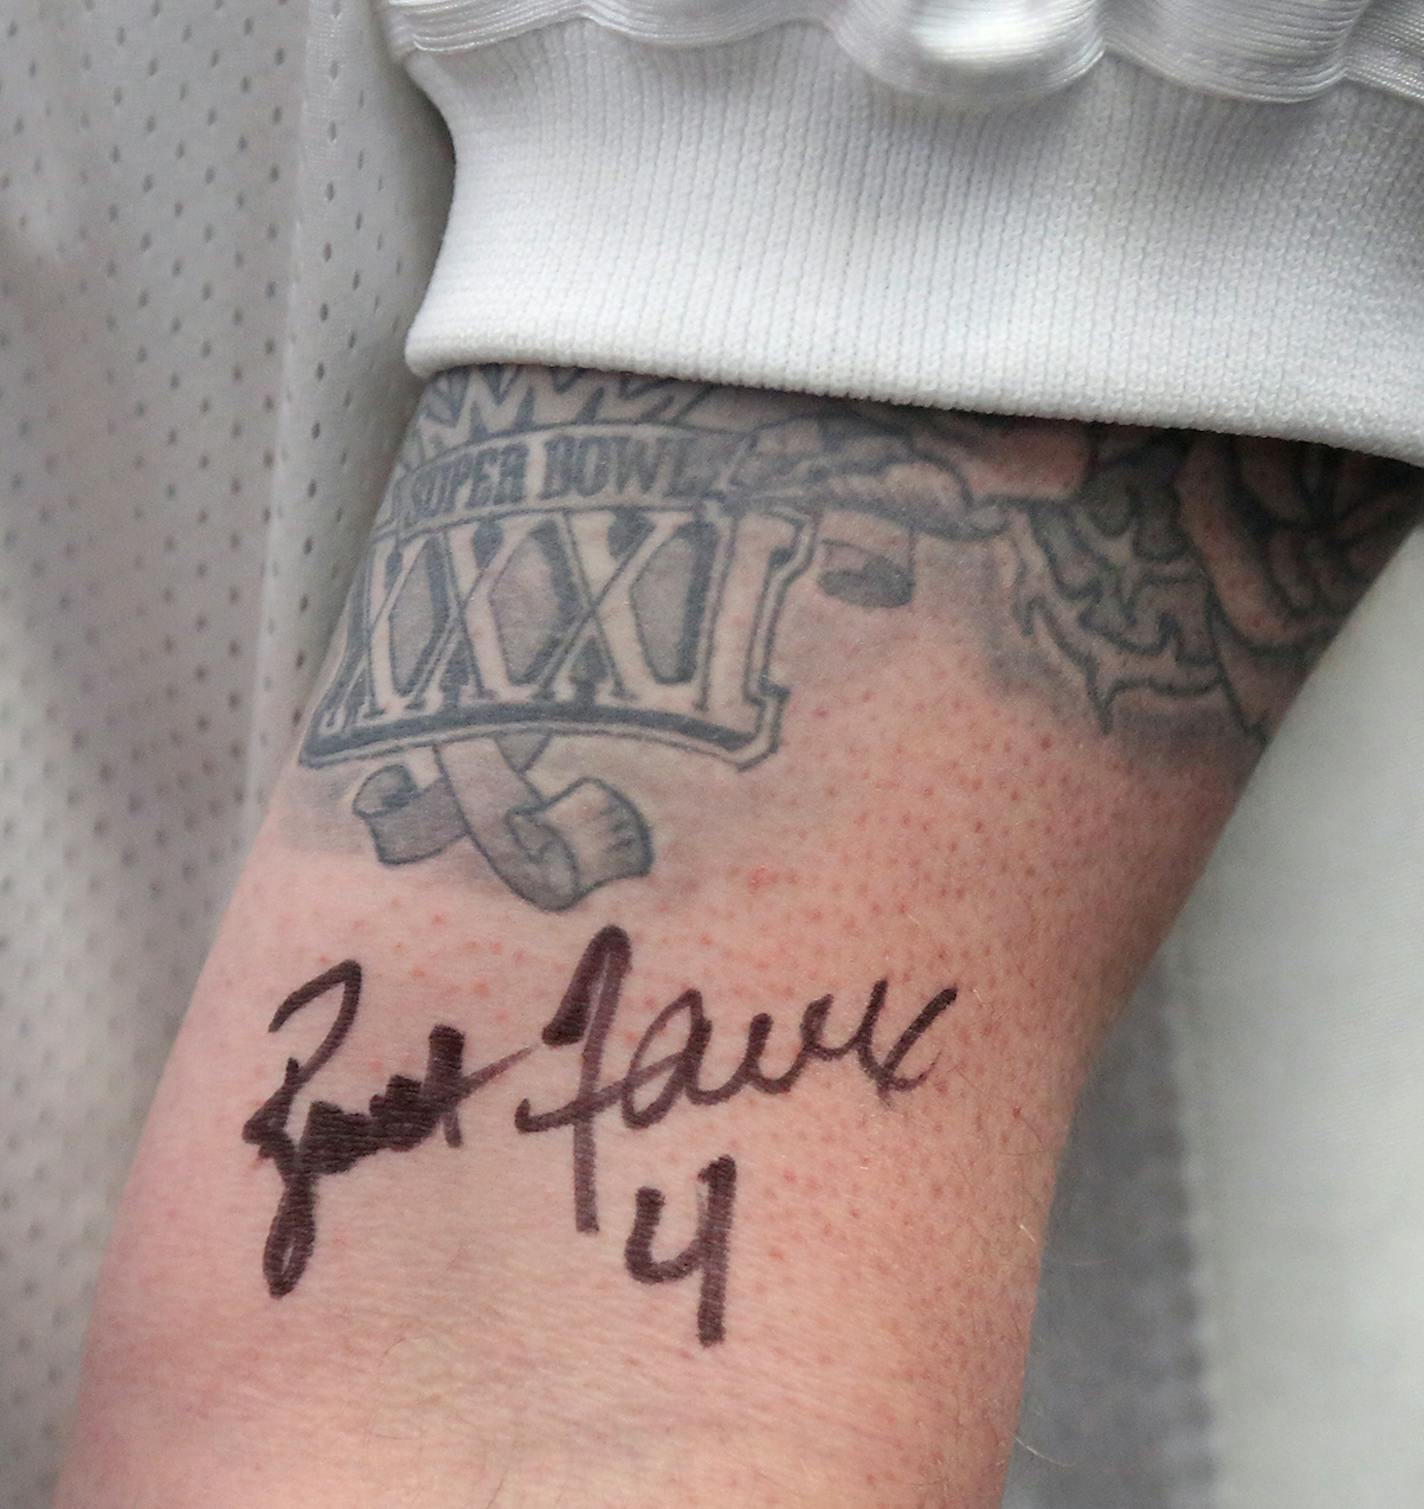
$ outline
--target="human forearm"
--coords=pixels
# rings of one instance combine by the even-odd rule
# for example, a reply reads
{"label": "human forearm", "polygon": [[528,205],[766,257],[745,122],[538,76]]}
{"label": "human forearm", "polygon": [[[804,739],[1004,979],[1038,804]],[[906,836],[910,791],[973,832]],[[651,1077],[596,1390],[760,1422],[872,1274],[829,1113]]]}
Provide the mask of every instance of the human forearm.
{"label": "human forearm", "polygon": [[[1331,568],[1313,615],[1269,616],[1286,548],[1254,558],[1239,540],[1245,498],[1226,442],[974,419],[639,380],[520,371],[447,375],[429,389],[349,608],[345,636],[206,971],[146,1135],[109,1262],[66,1504],[388,1503],[991,1504],[1007,1449],[1056,1150],[1096,1034],[1176,910],[1267,727],[1372,560],[1373,536],[1313,526],[1300,568]],[[1398,479],[1369,475],[1355,486],[1384,548]]]}

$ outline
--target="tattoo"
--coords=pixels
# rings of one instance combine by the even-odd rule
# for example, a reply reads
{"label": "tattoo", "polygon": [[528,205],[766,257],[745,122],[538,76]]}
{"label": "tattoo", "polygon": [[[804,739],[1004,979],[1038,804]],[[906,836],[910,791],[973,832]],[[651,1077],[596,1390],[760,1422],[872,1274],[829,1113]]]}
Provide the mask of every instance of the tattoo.
{"label": "tattoo", "polygon": [[[1419,502],[1419,475],[1404,465],[1309,445],[1113,427],[987,418],[575,371],[487,368],[449,371],[427,387],[351,595],[342,647],[299,752],[306,766],[373,761],[352,800],[384,864],[411,863],[468,838],[509,890],[545,911],[565,910],[601,885],[650,872],[653,830],[631,797],[593,774],[551,784],[538,770],[554,740],[653,740],[748,767],[773,754],[790,693],[768,671],[787,593],[812,592],[847,614],[905,610],[926,581],[943,589],[955,558],[976,559],[989,571],[998,604],[973,613],[999,662],[1009,654],[1071,690],[1103,737],[1127,738],[1154,719],[1181,733],[1261,744],[1302,676],[1402,534]],[[422,784],[410,766],[422,757],[434,776]]]}
{"label": "tattoo", "polygon": [[[701,1078],[714,1031],[698,991],[689,989],[656,1015],[639,1040],[621,1077],[604,1079],[604,1057],[633,961],[631,942],[623,929],[608,925],[588,943],[558,1008],[540,1036],[544,1049],[580,1047],[577,1088],[563,1105],[536,1112],[527,1098],[516,1108],[512,1125],[521,1135],[570,1128],[574,1226],[578,1232],[598,1233],[597,1132],[598,1119],[616,1108],[625,1128],[635,1132],[657,1125],[681,1105],[698,1110],[722,1105],[747,1089],[775,1097],[791,1093],[811,1063],[852,1059],[882,1100],[914,1090],[928,1078],[935,1061],[916,1074],[900,1073],[906,1059],[955,1001],[953,987],[940,990],[904,1028],[882,1059],[874,1041],[887,999],[887,981],[876,982],[853,1032],[838,1044],[826,1041],[833,997],[821,996],[802,1010],[797,1050],[785,1070],[771,1075],[762,1066],[774,1023],[766,1012],[752,1018],[739,1064],[721,1084],[705,1086]],[[317,1050],[304,1062],[288,1058],[281,1083],[243,1126],[242,1135],[277,1171],[283,1189],[265,1244],[261,1267],[271,1296],[287,1296],[300,1282],[316,1247],[317,1183],[383,1151],[410,1151],[442,1129],[448,1147],[464,1145],[458,1110],[463,1102],[535,1053],[540,1044],[518,1049],[469,1074],[464,1071],[465,1034],[445,1024],[431,1028],[424,1080],[396,1074],[362,1113],[322,1100],[311,1101],[298,1139],[287,1130],[296,1097],[340,1049],[355,1021],[362,997],[362,967],[349,959],[308,981],[283,1000],[268,1029],[278,1033],[297,1012],[339,989],[338,1012]],[[637,1190],[633,1223],[624,1248],[624,1267],[638,1283],[661,1284],[701,1274],[696,1331],[703,1346],[724,1340],[731,1229],[738,1177],[736,1160],[723,1154],[697,1175],[705,1191],[692,1241],[673,1258],[654,1256],[666,1196],[654,1185]]]}

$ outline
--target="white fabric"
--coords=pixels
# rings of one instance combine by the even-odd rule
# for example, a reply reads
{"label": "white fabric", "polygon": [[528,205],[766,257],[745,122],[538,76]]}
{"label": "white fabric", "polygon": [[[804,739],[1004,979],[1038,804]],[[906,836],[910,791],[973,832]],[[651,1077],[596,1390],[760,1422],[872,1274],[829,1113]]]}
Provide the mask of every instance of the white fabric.
{"label": "white fabric", "polygon": [[680,46],[727,43],[791,22],[816,22],[827,30],[857,65],[887,83],[943,97],[956,105],[1009,102],[1061,88],[1082,76],[1108,54],[1128,58],[1176,82],[1247,100],[1278,102],[1311,98],[1348,79],[1424,100],[1424,0],[1039,0],[385,0],[389,31],[396,51],[447,52],[503,40],[552,23],[583,17],[639,42]]}
{"label": "white fabric", "polygon": [[[117,1187],[165,1051],[313,674],[416,385],[400,370],[399,346],[424,285],[449,190],[448,150],[433,116],[389,64],[364,0],[230,0],[214,5],[0,0],[0,1506],[43,1509],[73,1391],[81,1328]],[[675,54],[573,23],[469,53],[421,55],[413,66],[452,95],[463,180],[443,270],[412,349],[428,365],[448,350],[637,363],[799,386],[935,400],[1189,418],[1364,439],[1420,455],[1420,117],[1405,88],[1336,83],[1315,103],[1263,108],[1180,89],[1117,58],[1028,112],[964,116],[868,82],[822,28],[782,26],[732,48]],[[1424,850],[1418,819],[1420,548],[1417,543],[1292,720],[1156,978],[1179,1046],[1141,1017],[1079,1133],[1091,1165],[1064,1189],[1112,1208],[1056,1237],[1010,1509],[1395,1509],[1424,1500],[1418,1431],[1403,1418],[1418,1395],[1419,1107],[1424,1040],[1414,922]],[[1324,6],[1326,20],[1363,10],[1346,52],[1358,80],[1373,35],[1380,69],[1418,55],[1417,6]],[[1178,1112],[1164,1085],[1181,1062],[1196,1251],[1185,1242]],[[1210,1377],[1216,1464],[1207,1456],[1197,1356]],[[1230,37],[1228,5],[1192,7]],[[847,136],[846,117],[866,123],[876,153]]]}
{"label": "white fabric", "polygon": [[1424,1502],[1424,862],[1424,671],[1424,531],[1416,531],[1306,687],[1253,783],[1163,957],[1181,1018],[1180,1065],[1197,1234],[1197,1283],[1205,1317],[1221,1509],[1405,1509]]}
{"label": "white fabric", "polygon": [[391,63],[369,7],[355,0],[155,5],[153,0],[0,0],[0,1507],[47,1506],[102,1241],[150,1094],[327,639],[418,384],[403,367],[400,345],[429,267],[450,185],[447,149],[433,115]]}
{"label": "white fabric", "polygon": [[412,52],[406,63],[448,119],[460,165],[447,237],[407,351],[418,371],[474,359],[530,359],[880,397],[938,406],[1114,418],[1323,438],[1424,459],[1424,112],[1418,104],[1349,83],[1297,106],[1247,104],[1181,88],[1117,59],[1039,104],[984,114],[931,105],[870,79],[821,28],[793,24],[720,48],[648,48],[587,22],[570,22],[463,52]]}

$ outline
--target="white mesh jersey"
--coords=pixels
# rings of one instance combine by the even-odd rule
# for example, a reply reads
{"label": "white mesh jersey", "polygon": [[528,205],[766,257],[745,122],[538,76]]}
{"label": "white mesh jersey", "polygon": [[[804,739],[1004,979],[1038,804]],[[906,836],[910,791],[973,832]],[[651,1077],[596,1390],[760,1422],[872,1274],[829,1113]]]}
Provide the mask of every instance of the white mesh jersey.
{"label": "white mesh jersey", "polygon": [[[149,1093],[312,679],[417,385],[400,356],[433,264],[451,188],[451,151],[437,118],[392,62],[367,0],[0,0],[0,1506],[41,1509],[59,1453],[100,1248]],[[586,362],[877,396],[1320,435],[1424,457],[1424,24],[1414,0],[1061,4],[567,5],[404,0],[387,14],[389,37],[449,116],[463,162],[450,233],[409,349],[417,367],[493,357]],[[1424,539],[1415,538],[1348,629],[1271,751],[1196,898],[1111,1047],[1079,1120],[1047,1257],[1010,1509],[1393,1509],[1424,1500],[1424,1438],[1411,1414],[1424,1391],[1424,1095],[1424,815],[1415,768],[1424,733]],[[986,115],[962,108],[996,93],[1019,102]]]}
{"label": "white mesh jersey", "polygon": [[324,646],[417,384],[402,366],[401,344],[427,274],[448,196],[448,151],[437,121],[392,66],[370,11],[359,1],[4,1],[0,5],[0,1506],[35,1509],[48,1502],[101,1244],[150,1094]]}

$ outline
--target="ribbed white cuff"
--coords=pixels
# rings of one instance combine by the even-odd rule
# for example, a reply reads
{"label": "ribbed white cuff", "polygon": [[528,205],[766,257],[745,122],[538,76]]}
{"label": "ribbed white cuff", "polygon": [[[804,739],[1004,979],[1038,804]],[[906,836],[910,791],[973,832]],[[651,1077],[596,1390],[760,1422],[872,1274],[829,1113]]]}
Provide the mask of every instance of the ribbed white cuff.
{"label": "ribbed white cuff", "polygon": [[1221,99],[1166,82],[1126,62],[1106,59],[1072,89],[1015,109],[971,114],[894,90],[865,74],[821,28],[788,24],[723,47],[656,48],[579,21],[541,29],[481,48],[412,54],[407,63],[447,117],[460,161],[450,223],[429,294],[410,337],[409,360],[422,373],[472,360],[521,360],[633,370],[978,409],[1158,422],[1326,439],[1424,460],[1424,120],[1418,104],[1345,83],[1312,102],[1272,106]]}

